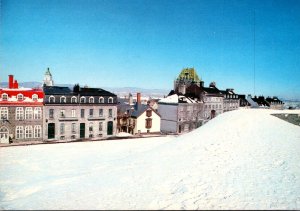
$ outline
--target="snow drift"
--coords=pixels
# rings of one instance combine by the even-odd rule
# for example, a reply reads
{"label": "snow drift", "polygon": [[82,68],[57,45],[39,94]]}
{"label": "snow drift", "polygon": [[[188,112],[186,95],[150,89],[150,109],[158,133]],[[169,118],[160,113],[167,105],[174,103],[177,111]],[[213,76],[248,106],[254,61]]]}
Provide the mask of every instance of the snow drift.
{"label": "snow drift", "polygon": [[[282,113],[283,111],[261,110],[248,109],[224,113],[202,127],[187,134],[176,137],[167,137],[80,143],[0,148],[0,208],[5,209],[300,209],[300,127],[289,123],[269,114]],[[284,112],[300,112],[300,111],[284,111]]]}

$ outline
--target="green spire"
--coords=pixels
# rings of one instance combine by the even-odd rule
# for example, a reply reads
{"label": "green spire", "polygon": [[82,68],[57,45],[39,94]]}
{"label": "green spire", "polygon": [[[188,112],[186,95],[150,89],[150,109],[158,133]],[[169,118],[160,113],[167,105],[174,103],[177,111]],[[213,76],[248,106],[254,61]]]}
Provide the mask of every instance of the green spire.
{"label": "green spire", "polygon": [[177,80],[184,79],[191,80],[195,82],[200,82],[200,79],[198,75],[197,74],[196,70],[193,68],[184,68],[179,75],[177,79]]}

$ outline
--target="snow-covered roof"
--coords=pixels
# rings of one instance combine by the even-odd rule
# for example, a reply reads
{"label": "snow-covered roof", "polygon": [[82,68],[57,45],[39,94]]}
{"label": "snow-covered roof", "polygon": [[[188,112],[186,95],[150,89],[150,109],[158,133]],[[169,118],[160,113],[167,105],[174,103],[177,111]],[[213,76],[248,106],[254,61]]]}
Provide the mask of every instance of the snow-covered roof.
{"label": "snow-covered roof", "polygon": [[198,101],[196,101],[191,98],[187,97],[183,95],[180,95],[174,94],[172,95],[171,95],[165,98],[159,100],[158,103],[161,104],[170,104],[187,103],[198,103]]}

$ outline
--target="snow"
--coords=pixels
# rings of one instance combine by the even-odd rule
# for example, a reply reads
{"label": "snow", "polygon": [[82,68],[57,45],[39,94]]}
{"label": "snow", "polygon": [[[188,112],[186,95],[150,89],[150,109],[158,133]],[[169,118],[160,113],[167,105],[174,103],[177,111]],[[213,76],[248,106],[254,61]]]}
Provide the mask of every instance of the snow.
{"label": "snow", "polygon": [[132,134],[124,132],[121,132],[116,135],[118,137],[127,137],[132,136]]}
{"label": "snow", "polygon": [[261,109],[246,109],[223,113],[200,128],[184,135],[173,137],[160,137],[141,139],[133,139],[79,143],[9,147],[0,148],[0,209],[300,209],[300,127],[284,121],[269,114],[276,113],[300,113],[300,110],[286,111],[280,111]]}

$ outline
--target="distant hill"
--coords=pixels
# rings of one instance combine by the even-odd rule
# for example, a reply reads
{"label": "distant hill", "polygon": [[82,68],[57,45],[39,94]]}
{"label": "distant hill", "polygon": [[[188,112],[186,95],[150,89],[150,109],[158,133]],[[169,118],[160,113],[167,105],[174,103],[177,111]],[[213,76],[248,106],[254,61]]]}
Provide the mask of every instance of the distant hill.
{"label": "distant hill", "polygon": [[[100,87],[117,95],[121,97],[128,96],[129,92],[130,93],[133,95],[134,95],[138,92],[140,92],[142,96],[149,97],[147,96],[155,97],[160,98],[158,97],[163,97],[168,94],[170,90],[158,89],[148,89],[136,87]],[[33,88],[38,87],[42,87],[42,83],[40,82],[20,82],[18,87]],[[73,88],[74,84],[56,84],[59,86],[66,86],[72,88]],[[8,87],[8,83],[6,82],[2,82],[1,84],[0,82],[0,87]]]}

